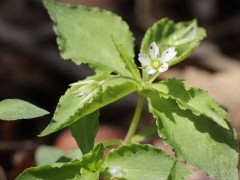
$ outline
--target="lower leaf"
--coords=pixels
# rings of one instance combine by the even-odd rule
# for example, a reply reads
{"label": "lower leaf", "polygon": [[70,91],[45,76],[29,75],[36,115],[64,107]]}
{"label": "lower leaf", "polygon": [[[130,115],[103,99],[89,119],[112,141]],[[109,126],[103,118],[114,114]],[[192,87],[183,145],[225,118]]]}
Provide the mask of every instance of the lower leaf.
{"label": "lower leaf", "polygon": [[107,156],[103,166],[104,170],[102,173],[103,176],[108,179],[117,179],[138,180],[142,179],[153,180],[159,179],[164,180],[175,179],[182,180],[191,174],[191,171],[184,166],[168,156],[166,153],[149,145],[131,144],[133,145],[125,145],[111,151]]}
{"label": "lower leaf", "polygon": [[229,180],[237,180],[238,178],[237,166],[238,158],[236,137],[233,129],[228,130],[220,126],[206,116],[198,116],[187,110],[181,110],[175,100],[168,98],[170,99],[163,98],[156,92],[149,95],[149,107],[154,116],[157,120],[157,124],[159,133],[170,146],[172,146],[178,158],[187,162],[203,170],[209,174],[220,179]]}
{"label": "lower leaf", "polygon": [[64,163],[56,163],[52,165],[48,165],[31,168],[27,169],[16,178],[16,180],[58,180],[69,179],[73,179],[79,174],[80,176],[80,167],[81,169],[80,161],[74,161],[76,162]]}

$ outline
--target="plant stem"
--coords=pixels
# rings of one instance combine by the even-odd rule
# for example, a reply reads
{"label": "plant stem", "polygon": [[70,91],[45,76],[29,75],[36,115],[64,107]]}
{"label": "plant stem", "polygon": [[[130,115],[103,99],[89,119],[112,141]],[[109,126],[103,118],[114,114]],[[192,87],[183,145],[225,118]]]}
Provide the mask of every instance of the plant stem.
{"label": "plant stem", "polygon": [[137,129],[139,122],[140,118],[144,103],[144,97],[141,95],[139,95],[137,104],[134,114],[133,118],[128,131],[126,136],[124,140],[124,144],[130,144],[135,133]]}
{"label": "plant stem", "polygon": [[152,76],[149,80],[149,82],[153,82],[159,75],[160,73],[157,72],[156,74]]}

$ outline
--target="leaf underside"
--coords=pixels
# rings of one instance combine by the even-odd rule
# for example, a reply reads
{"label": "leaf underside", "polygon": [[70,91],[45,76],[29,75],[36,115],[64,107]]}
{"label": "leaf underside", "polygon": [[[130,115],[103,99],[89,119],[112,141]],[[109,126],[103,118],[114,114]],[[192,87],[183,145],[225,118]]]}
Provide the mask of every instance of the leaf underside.
{"label": "leaf underside", "polygon": [[99,112],[97,111],[95,112],[83,117],[71,125],[70,127],[72,135],[76,141],[83,154],[85,154],[92,150],[94,146],[94,143],[95,137],[98,131],[99,123],[98,116],[99,118]]}

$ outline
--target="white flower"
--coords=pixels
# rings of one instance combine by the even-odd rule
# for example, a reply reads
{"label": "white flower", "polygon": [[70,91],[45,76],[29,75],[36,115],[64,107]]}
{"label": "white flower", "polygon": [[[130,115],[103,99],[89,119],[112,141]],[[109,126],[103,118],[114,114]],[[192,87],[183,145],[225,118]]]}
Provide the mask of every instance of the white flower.
{"label": "white flower", "polygon": [[168,62],[176,56],[177,52],[175,51],[175,47],[171,47],[163,51],[160,58],[159,57],[159,49],[155,42],[152,42],[150,45],[149,51],[150,57],[142,53],[138,54],[138,60],[142,63],[143,67],[146,67],[146,72],[149,74],[153,74],[157,72],[157,71],[162,72],[164,72],[169,69],[167,68],[169,67]]}

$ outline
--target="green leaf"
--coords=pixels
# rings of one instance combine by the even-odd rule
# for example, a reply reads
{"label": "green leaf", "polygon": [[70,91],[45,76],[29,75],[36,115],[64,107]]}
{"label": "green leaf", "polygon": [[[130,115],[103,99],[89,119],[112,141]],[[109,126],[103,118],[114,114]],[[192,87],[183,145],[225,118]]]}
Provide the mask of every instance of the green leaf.
{"label": "green leaf", "polygon": [[131,54],[119,43],[117,39],[113,37],[113,40],[116,50],[119,52],[120,56],[126,65],[126,67],[128,70],[132,75],[135,79],[140,80],[141,80],[141,77],[138,69],[134,61],[134,57],[133,54]]}
{"label": "green leaf", "polygon": [[16,180],[58,180],[73,179],[80,180],[78,179],[91,180],[98,179],[99,174],[99,170],[102,166],[103,162],[103,159],[104,149],[102,144],[98,144],[93,150],[86,154],[81,158],[81,162],[80,160],[76,160],[66,163],[55,163],[51,165],[47,165],[36,167],[30,168],[26,170],[17,177]]}
{"label": "green leaf", "polygon": [[76,122],[71,125],[70,127],[72,135],[75,139],[82,153],[85,154],[92,150],[94,146],[94,143],[95,137],[98,131],[99,123],[98,116],[99,118],[99,111],[97,111],[95,112],[90,114],[83,117]]}
{"label": "green leaf", "polygon": [[49,112],[27,102],[22,100],[16,99],[6,99],[0,102],[0,120],[14,120],[25,119],[29,119],[38,117],[43,116],[47,114],[49,114]]}
{"label": "green leaf", "polygon": [[63,96],[61,97],[56,110],[53,118],[51,122],[48,126],[39,136],[44,136],[70,125],[78,120],[83,117],[97,110],[102,107],[119,99],[137,90],[139,83],[132,79],[119,76],[111,76],[97,75],[82,81],[80,81],[71,86]]}
{"label": "green leaf", "polygon": [[203,115],[211,119],[219,125],[227,129],[230,129],[229,124],[229,122],[227,118],[227,114],[224,109],[221,108],[217,103],[217,102],[210,97],[207,91],[195,88],[193,88],[187,89],[185,86],[183,81],[175,79],[170,79],[157,83],[155,83],[152,87],[166,97],[170,97],[176,100],[176,101],[181,109],[185,110],[187,109],[192,111],[195,115],[200,116],[198,115]]}
{"label": "green leaf", "polygon": [[35,155],[36,164],[39,166],[50,164],[52,164],[56,162],[57,162],[57,161],[60,157],[64,155],[64,152],[61,150],[55,147],[51,146],[41,146],[36,150]]}
{"label": "green leaf", "polygon": [[80,179],[75,179],[78,180],[99,180],[99,171],[94,172],[87,170],[83,168],[82,167],[81,172],[82,174]]}
{"label": "green leaf", "polygon": [[81,163],[82,166],[81,173],[84,178],[84,179],[89,180],[95,180],[99,179],[99,171],[102,166],[103,162],[104,148],[102,144],[97,144],[94,149],[88,153],[83,156]]}
{"label": "green leaf", "polygon": [[73,161],[75,162],[65,163],[66,164],[60,163],[56,163],[53,165],[48,165],[31,168],[27,169],[16,178],[16,180],[59,180],[74,179],[78,174],[79,176],[80,172],[81,165],[80,161]]}
{"label": "green leaf", "polygon": [[92,171],[96,171],[100,169],[103,163],[104,147],[102,144],[97,144],[92,151],[91,151],[83,156],[81,163],[82,167],[87,170]]}
{"label": "green leaf", "polygon": [[187,161],[189,163],[208,173],[209,175],[217,177],[218,179],[231,180],[237,180],[238,178],[237,166],[238,158],[236,137],[233,129],[229,130],[220,126],[207,117],[202,115],[198,116],[188,110],[184,110],[179,107],[175,100],[171,99],[172,98],[167,99],[161,96],[161,93],[156,92],[148,94],[149,98],[149,105],[150,109],[157,121],[157,123],[159,134],[173,149],[178,159]]}
{"label": "green leaf", "polygon": [[52,0],[43,0],[44,4],[47,9],[50,16],[54,23],[54,29],[57,36],[57,42],[63,59],[70,59],[76,63],[76,64],[87,63],[97,71],[116,72],[124,76],[133,77],[133,76],[126,67],[125,63],[122,59],[112,40],[112,37],[117,40],[132,57],[134,56],[133,43],[134,39],[127,24],[118,16],[108,11],[95,8],[86,7],[79,5],[74,5],[59,3]]}
{"label": "green leaf", "polygon": [[[174,179],[181,180],[185,179],[185,177],[190,175],[191,171],[175,160],[171,158],[164,152],[159,149],[153,147],[149,145],[131,144],[133,145],[125,145],[111,151],[107,156],[103,166],[105,170],[101,173],[109,179],[127,179],[135,180],[144,179],[153,180],[160,179],[165,180]],[[175,176],[177,178],[171,178]]]}
{"label": "green leaf", "polygon": [[203,40],[206,36],[205,30],[204,29],[197,26],[197,24],[196,20],[193,20],[188,22],[184,22],[176,23],[173,21],[166,18],[163,19],[157,22],[150,28],[149,28],[144,37],[142,43],[141,48],[141,52],[147,54],[149,53],[149,47],[152,42],[156,42],[160,49],[162,51],[170,47],[175,47],[177,52],[177,55],[173,60],[169,61],[170,66],[171,66],[182,61],[183,60],[193,52],[198,46],[201,40]]}

